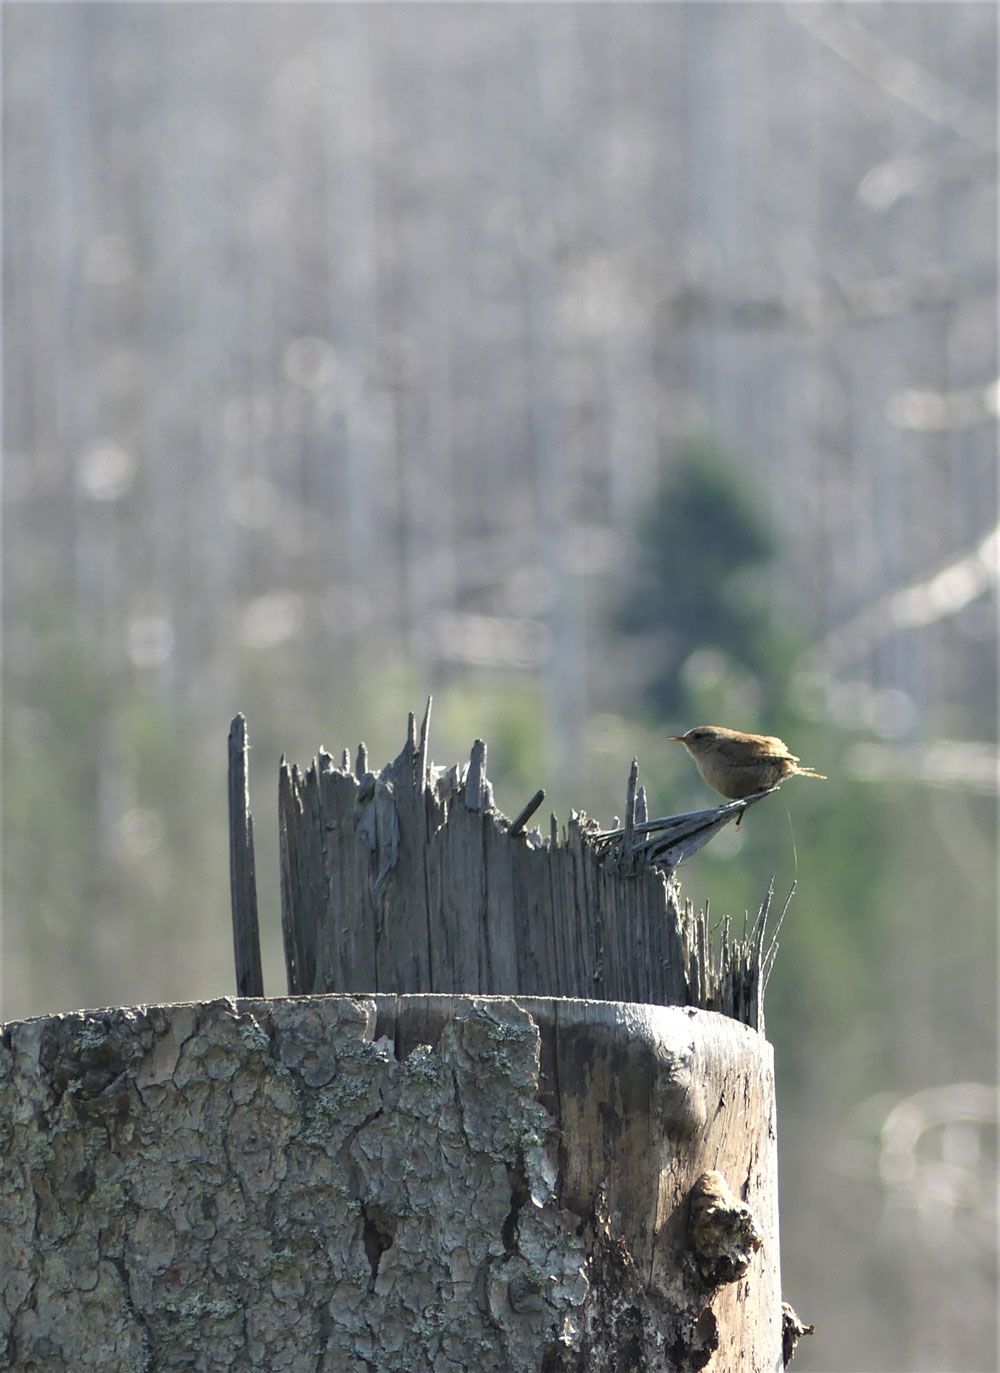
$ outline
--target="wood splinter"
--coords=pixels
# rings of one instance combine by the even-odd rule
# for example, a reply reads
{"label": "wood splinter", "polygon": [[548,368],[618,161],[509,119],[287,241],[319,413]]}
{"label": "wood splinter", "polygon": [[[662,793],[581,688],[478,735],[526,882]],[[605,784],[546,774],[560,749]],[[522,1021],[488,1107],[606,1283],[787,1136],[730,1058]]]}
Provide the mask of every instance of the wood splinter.
{"label": "wood splinter", "polygon": [[804,1324],[788,1302],[782,1302],[782,1348],[783,1366],[787,1367],[794,1355],[799,1338],[804,1335],[810,1335],[815,1333],[815,1327],[811,1324]]}
{"label": "wood splinter", "polygon": [[510,826],[509,835],[513,837],[521,833],[524,829],[528,822],[544,801],[546,794],[544,789],[539,789],[513,820]]}

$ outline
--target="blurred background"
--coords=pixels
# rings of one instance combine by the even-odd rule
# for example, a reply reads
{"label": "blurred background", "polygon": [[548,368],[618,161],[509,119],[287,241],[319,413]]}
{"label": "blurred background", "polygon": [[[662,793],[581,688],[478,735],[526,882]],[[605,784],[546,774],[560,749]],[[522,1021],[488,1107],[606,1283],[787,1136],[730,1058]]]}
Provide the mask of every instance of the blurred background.
{"label": "blurred background", "polygon": [[713,804],[685,751],[664,737],[705,721],[779,734],[829,782],[793,781],[680,870],[684,894],[720,915],[755,911],[772,878],[780,904],[796,879],[767,1006],[778,1071],[784,1295],[817,1330],[795,1356],[802,1371],[991,1370],[996,1361],[996,588],[997,582],[996,11],[992,3],[734,4],[4,4],[3,9],[3,1015],[10,1019],[84,1006],[210,997],[233,992],[225,790],[226,732],[237,709],[248,717],[267,990],[282,993],[276,824],[277,764],[367,741],[375,767],[399,752],[409,711],[434,694],[431,755],[447,764],[485,737],[499,806],[512,816],[540,785],[563,820],[572,806],[612,822],[635,754],[654,815]]}

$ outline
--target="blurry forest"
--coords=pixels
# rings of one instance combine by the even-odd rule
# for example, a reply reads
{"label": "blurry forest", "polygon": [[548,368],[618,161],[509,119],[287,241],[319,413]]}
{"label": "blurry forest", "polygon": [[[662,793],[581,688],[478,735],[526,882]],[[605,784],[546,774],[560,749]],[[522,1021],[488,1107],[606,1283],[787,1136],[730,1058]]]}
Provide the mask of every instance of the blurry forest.
{"label": "blurry forest", "polygon": [[978,1373],[996,1367],[996,588],[997,584],[996,9],[991,3],[314,4],[89,3],[3,5],[3,1016],[10,1018],[99,1004],[208,997],[232,992],[225,801],[226,736],[236,710],[248,716],[267,990],[282,993],[275,821],[277,763],[367,741],[375,767],[399,751],[407,712],[435,695],[431,755],[448,763],[485,737],[499,804],[511,816],[539,785],[563,819],[571,805],[612,821],[635,754],[656,815],[712,803],[687,754],[664,737],[705,721],[781,734],[828,782],[793,781],[680,871],[685,895],[721,914],[755,909],[773,877],[779,906],[796,878],[768,1000],[778,1073],[785,1295],[818,1331],[795,1356],[801,1370]]}

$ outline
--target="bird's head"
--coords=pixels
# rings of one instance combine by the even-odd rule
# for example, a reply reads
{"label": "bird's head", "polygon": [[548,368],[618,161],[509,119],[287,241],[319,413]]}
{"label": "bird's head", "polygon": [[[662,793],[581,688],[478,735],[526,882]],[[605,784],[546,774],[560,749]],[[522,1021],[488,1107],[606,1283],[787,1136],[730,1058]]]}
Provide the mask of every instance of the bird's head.
{"label": "bird's head", "polygon": [[682,742],[694,755],[716,743],[721,736],[721,731],[714,726],[703,725],[692,728],[682,735],[676,736],[668,736],[668,741]]}

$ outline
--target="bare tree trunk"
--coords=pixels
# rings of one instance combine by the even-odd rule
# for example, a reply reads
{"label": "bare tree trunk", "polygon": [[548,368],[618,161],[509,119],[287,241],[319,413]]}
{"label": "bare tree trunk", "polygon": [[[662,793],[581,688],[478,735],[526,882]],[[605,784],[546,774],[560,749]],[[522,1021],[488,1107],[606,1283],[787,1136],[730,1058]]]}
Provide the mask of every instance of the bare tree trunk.
{"label": "bare tree trunk", "polygon": [[522,997],[322,996],[77,1013],[8,1025],[0,1039],[0,1106],[5,1164],[0,1180],[0,1258],[5,1366],[48,1370],[277,1369],[391,1373],[692,1370],[704,1367],[767,1373],[782,1367],[771,1049],[759,1035],[728,1017],[689,1009]]}

